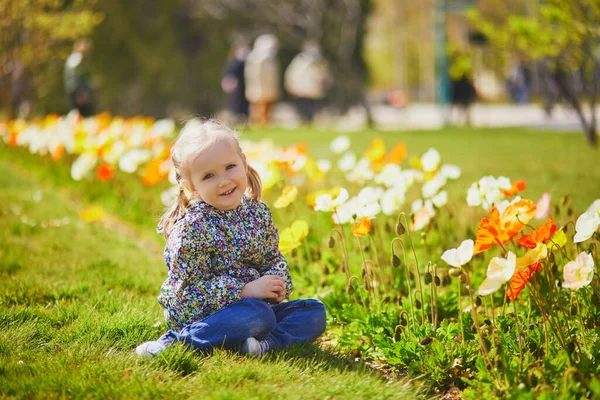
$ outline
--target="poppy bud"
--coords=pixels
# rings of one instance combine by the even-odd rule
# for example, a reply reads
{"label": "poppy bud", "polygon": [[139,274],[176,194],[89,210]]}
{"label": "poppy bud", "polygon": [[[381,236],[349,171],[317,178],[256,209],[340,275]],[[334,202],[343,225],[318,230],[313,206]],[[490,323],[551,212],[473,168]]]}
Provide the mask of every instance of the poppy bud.
{"label": "poppy bud", "polygon": [[422,307],[422,306],[421,302],[417,299],[415,301],[415,306],[417,309],[421,309]]}
{"label": "poppy bud", "polygon": [[395,231],[398,236],[399,236],[403,235],[406,231],[402,223],[400,222],[398,222],[395,227]]}
{"label": "poppy bud", "polygon": [[577,316],[577,311],[578,311],[576,306],[572,305],[570,311],[571,315],[575,316],[576,314]]}
{"label": "poppy bud", "polygon": [[484,346],[488,352],[489,350],[490,352],[491,347],[491,343],[489,339],[485,338],[483,338],[483,342]]}
{"label": "poppy bud", "polygon": [[392,265],[397,268],[401,266],[401,261],[400,259],[397,255],[393,254],[391,260]]}
{"label": "poppy bud", "polygon": [[424,275],[424,282],[426,285],[431,283],[432,281],[432,274],[428,272]]}
{"label": "poppy bud", "polygon": [[476,306],[481,306],[482,302],[481,297],[478,296],[475,298],[475,302]]}
{"label": "poppy bud", "polygon": [[335,245],[335,239],[331,236],[330,235],[328,242],[328,246],[329,248],[333,248]]}
{"label": "poppy bud", "polygon": [[439,287],[441,285],[441,281],[439,277],[439,276],[436,275],[434,278],[434,284]]}
{"label": "poppy bud", "polygon": [[429,345],[433,340],[434,339],[428,336],[424,338],[419,342],[419,343],[424,346]]}
{"label": "poppy bud", "polygon": [[462,272],[460,268],[450,268],[448,272],[450,276],[456,277],[460,276]]}

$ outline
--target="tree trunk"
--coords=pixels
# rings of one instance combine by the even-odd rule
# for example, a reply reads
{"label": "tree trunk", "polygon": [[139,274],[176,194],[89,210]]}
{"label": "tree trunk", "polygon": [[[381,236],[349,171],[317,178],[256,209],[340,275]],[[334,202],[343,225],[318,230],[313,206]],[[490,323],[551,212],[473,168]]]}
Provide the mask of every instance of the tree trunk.
{"label": "tree trunk", "polygon": [[594,101],[592,104],[592,114],[589,123],[586,119],[580,100],[570,87],[566,73],[563,69],[558,68],[553,75],[554,80],[558,87],[560,93],[573,108],[579,117],[586,140],[591,146],[596,147],[597,145],[597,132]]}

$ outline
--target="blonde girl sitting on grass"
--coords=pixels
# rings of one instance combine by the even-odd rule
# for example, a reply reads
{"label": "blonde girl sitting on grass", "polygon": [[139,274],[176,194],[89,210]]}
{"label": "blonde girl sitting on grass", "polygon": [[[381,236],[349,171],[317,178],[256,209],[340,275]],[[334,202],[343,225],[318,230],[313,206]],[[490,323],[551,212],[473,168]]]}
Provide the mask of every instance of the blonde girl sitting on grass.
{"label": "blonde girl sitting on grass", "polygon": [[303,299],[285,302],[293,288],[286,260],[278,249],[278,233],[267,205],[261,201],[261,182],[258,173],[248,165],[235,133],[218,123],[190,120],[183,128],[171,151],[171,156],[180,189],[179,195],[161,219],[158,230],[167,240],[164,255],[169,274],[161,287],[158,301],[164,308],[164,315],[169,331],[156,340],[143,343],[135,349],[139,356],[146,357],[159,354],[171,345],[178,341],[200,350],[209,350],[216,347],[241,349],[242,353],[261,356],[270,350],[284,347],[296,343],[313,341],[324,332],[326,323],[325,307],[319,300]]}

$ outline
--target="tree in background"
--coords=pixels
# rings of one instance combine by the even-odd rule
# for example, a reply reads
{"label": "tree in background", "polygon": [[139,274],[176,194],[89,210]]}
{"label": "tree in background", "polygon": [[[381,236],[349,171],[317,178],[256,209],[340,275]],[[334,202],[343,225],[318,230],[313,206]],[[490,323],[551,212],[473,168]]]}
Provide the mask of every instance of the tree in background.
{"label": "tree in background", "polygon": [[62,70],[64,61],[76,39],[89,35],[95,26],[101,22],[103,16],[95,10],[96,1],[85,0],[38,0],[34,1],[16,0],[0,0],[0,49],[0,78],[1,92],[8,95],[2,99],[8,106],[10,118],[17,112],[13,108],[11,81],[11,75],[16,67],[23,68],[32,79],[31,85],[36,97],[42,98],[49,93],[53,92],[62,94],[61,101],[66,105],[66,96],[62,88]]}
{"label": "tree in background", "polygon": [[597,145],[597,124],[595,112],[600,76],[599,64],[600,36],[600,0],[547,0],[539,3],[529,2],[521,14],[506,15],[502,18],[495,18],[483,12],[472,11],[469,16],[477,26],[490,40],[490,44],[504,54],[505,60],[513,56],[532,61],[541,61],[548,70],[548,76],[566,102],[574,109],[580,120],[587,141],[593,146]]}

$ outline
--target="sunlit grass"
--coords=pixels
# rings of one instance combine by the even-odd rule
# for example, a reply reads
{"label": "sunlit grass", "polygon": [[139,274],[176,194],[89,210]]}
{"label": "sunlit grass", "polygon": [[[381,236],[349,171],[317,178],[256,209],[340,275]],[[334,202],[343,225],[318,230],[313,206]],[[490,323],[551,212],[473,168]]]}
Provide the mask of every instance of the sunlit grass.
{"label": "sunlit grass", "polygon": [[[77,212],[86,196],[82,190],[64,182],[69,191],[51,179],[43,179],[42,166],[32,173],[23,168],[25,161],[34,162],[34,158],[24,157],[21,164],[12,164],[4,158],[0,160],[0,279],[0,396],[20,398],[162,398],[167,397],[227,399],[320,398],[391,398],[410,395],[402,382],[388,384],[382,376],[342,355],[321,349],[315,345],[297,346],[283,352],[277,352],[261,360],[244,357],[228,351],[217,351],[211,355],[196,354],[180,346],[170,349],[154,360],[140,360],[134,353],[135,346],[144,341],[158,337],[165,328],[156,298],[158,288],[166,273],[161,253],[148,248],[135,232],[119,226],[79,223]],[[50,226],[51,221],[59,221],[65,225]]]}

